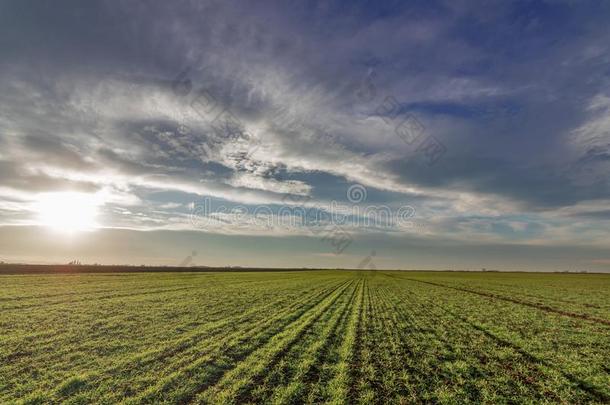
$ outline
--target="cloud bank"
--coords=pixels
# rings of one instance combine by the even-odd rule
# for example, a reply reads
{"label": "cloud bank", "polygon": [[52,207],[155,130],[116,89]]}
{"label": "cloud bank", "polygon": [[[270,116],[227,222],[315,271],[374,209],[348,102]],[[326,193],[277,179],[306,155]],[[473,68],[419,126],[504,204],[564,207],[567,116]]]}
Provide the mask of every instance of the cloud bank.
{"label": "cloud bank", "polygon": [[[605,3],[560,1],[517,3],[436,1],[419,4],[372,5],[366,2],[246,3],[213,1],[143,2],[66,2],[45,4],[5,1],[0,7],[0,224],[7,226],[36,226],[36,203],[44,194],[65,191],[97,195],[102,202],[99,222],[103,227],[147,231],[170,230],[239,235],[296,236],[307,234],[303,229],[273,229],[227,222],[221,227],[197,227],[192,220],[192,205],[207,197],[224,206],[270,207],[271,211],[302,196],[324,208],[334,201],[348,205],[347,190],[353,184],[364,186],[368,204],[414,207],[420,227],[377,229],[354,227],[351,232],[364,238],[374,234],[380,244],[398,236],[433,244],[448,239],[458,242],[607,248],[610,157],[609,6]],[[431,160],[424,143],[431,140],[444,149]]]}

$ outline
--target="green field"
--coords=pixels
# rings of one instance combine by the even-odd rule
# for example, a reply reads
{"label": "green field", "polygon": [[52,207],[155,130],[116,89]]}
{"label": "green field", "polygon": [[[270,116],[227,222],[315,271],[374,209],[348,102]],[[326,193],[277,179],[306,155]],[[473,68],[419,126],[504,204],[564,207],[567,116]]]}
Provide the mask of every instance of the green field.
{"label": "green field", "polygon": [[68,274],[0,275],[0,403],[26,402],[31,403],[350,403],[610,403],[610,275],[431,272],[285,271],[281,272]]}

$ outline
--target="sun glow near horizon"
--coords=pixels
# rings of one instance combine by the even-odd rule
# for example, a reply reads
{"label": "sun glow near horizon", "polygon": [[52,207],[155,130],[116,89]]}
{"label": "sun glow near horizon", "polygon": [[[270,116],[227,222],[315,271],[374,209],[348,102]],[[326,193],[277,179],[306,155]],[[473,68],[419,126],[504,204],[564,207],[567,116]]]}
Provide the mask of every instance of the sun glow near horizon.
{"label": "sun glow near horizon", "polygon": [[37,223],[50,229],[64,233],[77,233],[96,230],[99,226],[97,218],[102,202],[99,195],[75,192],[55,192],[41,194],[34,208],[37,213]]}

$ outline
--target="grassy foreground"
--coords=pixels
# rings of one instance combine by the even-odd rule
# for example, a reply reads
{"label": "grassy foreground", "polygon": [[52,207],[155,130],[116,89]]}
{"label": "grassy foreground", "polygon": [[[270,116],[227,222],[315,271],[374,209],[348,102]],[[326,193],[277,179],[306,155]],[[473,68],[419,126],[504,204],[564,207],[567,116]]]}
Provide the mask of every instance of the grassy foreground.
{"label": "grassy foreground", "polygon": [[213,273],[153,273],[0,275],[0,403],[297,403],[573,403],[610,403],[610,275],[327,271],[285,272]]}

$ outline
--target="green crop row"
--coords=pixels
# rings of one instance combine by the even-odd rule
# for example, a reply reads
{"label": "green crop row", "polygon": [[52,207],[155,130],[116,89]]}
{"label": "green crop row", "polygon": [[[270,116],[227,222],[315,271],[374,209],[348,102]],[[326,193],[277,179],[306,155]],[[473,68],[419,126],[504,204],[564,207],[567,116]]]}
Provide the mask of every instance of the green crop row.
{"label": "green crop row", "polygon": [[577,404],[610,402],[610,318],[610,277],[603,275],[421,272],[285,271],[270,272],[31,275],[0,276],[0,403],[128,403],[233,403],[316,404],[379,403],[554,403]]}

